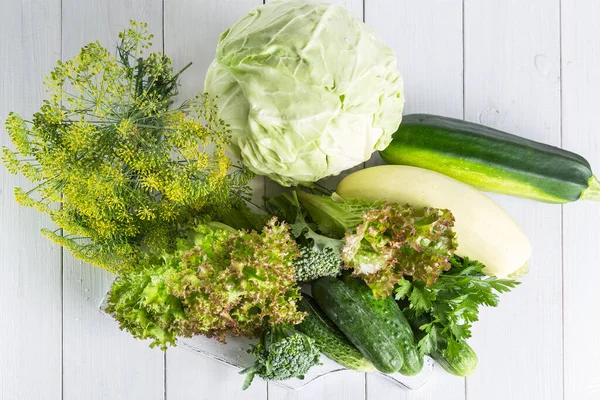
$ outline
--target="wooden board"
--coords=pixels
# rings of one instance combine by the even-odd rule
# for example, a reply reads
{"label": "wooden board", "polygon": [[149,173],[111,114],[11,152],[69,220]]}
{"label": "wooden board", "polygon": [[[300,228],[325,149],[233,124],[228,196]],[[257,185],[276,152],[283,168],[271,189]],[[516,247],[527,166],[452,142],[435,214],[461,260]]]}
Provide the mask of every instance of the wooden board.
{"label": "wooden board", "polygon": [[[14,200],[13,190],[16,185],[28,191],[32,186],[26,179],[9,175],[4,167],[0,165],[0,320],[0,399],[22,400],[37,399],[57,400],[61,398],[62,319],[61,270],[61,250],[41,235],[40,229],[52,226],[50,220],[33,209],[20,207]],[[2,3],[0,15],[0,119],[4,122],[10,110],[17,112],[26,120],[38,109],[45,94],[40,83],[61,55],[60,35],[60,0],[49,0],[43,3],[11,1]],[[2,123],[0,130],[0,147],[10,145]]]}
{"label": "wooden board", "polygon": [[[465,115],[467,119],[550,144],[560,145],[560,34],[558,1],[533,0],[526,3],[516,0],[497,1],[491,0],[466,0],[464,5],[465,81]],[[503,296],[499,309],[487,309],[482,312],[480,323],[475,326],[471,343],[480,359],[478,370],[467,380],[467,399],[503,400],[508,399],[536,399],[553,400],[562,398],[562,361],[561,236],[561,210],[559,206],[500,196],[493,196],[518,222],[531,240],[533,252],[530,262],[530,272],[523,280],[523,284],[510,294]]]}
{"label": "wooden board", "polygon": [[[600,231],[595,228],[600,222],[600,205],[595,202],[579,202],[564,206],[563,221],[564,336],[564,400],[594,400],[600,398],[600,346],[599,340],[600,318],[594,311],[600,284],[600,270],[597,263],[600,258]],[[600,86],[600,54],[597,50],[600,45],[600,26],[596,20],[600,12],[600,2],[585,2],[562,2],[562,124],[563,128],[562,143],[564,148],[579,153],[588,159],[597,174],[600,169],[600,137],[596,118],[600,105],[598,93]]]}
{"label": "wooden board", "polygon": [[[63,332],[65,345],[63,362],[64,374],[64,400],[95,399],[143,399],[154,400],[163,399],[164,389],[164,353],[159,350],[151,350],[146,343],[135,340],[126,332],[121,332],[114,321],[99,312],[98,307],[112,280],[112,276],[100,269],[80,262],[64,251],[64,315]],[[63,0],[63,56],[65,60],[78,53],[81,47],[91,41],[97,40],[114,52],[119,32],[128,26],[130,19],[148,22],[150,30],[155,34],[154,49],[160,51],[162,46],[162,5],[160,1],[140,0],[121,2],[106,0]]]}

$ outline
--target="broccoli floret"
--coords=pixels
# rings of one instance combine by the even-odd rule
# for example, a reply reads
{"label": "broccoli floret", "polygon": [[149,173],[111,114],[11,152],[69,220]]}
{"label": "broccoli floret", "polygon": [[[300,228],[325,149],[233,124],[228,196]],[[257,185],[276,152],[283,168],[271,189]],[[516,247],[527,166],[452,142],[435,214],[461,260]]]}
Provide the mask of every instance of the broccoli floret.
{"label": "broccoli floret", "polygon": [[325,276],[337,277],[341,275],[342,265],[341,254],[330,248],[326,248],[322,250],[307,246],[301,246],[301,256],[294,261],[296,280],[299,282],[309,282]]}
{"label": "broccoli floret", "polygon": [[318,365],[320,352],[313,339],[295,330],[290,325],[276,325],[265,330],[260,337],[259,343],[248,351],[256,357],[254,364],[239,373],[247,375],[242,389],[248,388],[256,375],[266,380],[282,380],[294,378],[303,379],[306,372],[314,365]]}

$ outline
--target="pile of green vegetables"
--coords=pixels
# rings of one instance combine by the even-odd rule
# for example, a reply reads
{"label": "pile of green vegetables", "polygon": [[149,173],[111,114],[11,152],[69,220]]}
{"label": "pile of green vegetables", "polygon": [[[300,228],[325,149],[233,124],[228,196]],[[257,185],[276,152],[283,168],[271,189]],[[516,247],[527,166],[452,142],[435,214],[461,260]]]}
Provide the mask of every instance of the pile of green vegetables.
{"label": "pile of green vegetables", "polygon": [[[417,375],[427,354],[452,374],[464,376],[474,372],[478,359],[467,343],[481,306],[498,306],[499,295],[512,290],[526,271],[531,250],[527,237],[502,208],[475,188],[557,203],[598,198],[600,186],[583,157],[475,124],[428,115],[403,116],[402,82],[393,53],[372,30],[341,7],[299,0],[272,2],[254,10],[223,34],[206,80],[206,92],[175,107],[179,76],[166,55],[145,53],[152,43],[145,24],[133,22],[121,35],[115,56],[98,43],[87,44],[75,58],[58,64],[45,81],[49,97],[30,121],[12,112],[5,124],[15,149],[3,148],[2,160],[10,172],[22,174],[34,184],[30,190],[14,189],[17,201],[48,215],[57,227],[42,232],[82,260],[116,273],[106,307],[123,329],[161,349],[176,345],[178,338],[203,335],[222,342],[233,336],[253,338],[254,363],[243,370],[246,388],[256,375],[271,381],[302,377],[319,362],[321,353],[348,369]],[[252,204],[249,183],[255,174],[264,175],[285,186],[304,185],[265,200],[263,205]],[[347,175],[333,193],[315,182],[365,162],[376,149],[390,165],[370,168]]]}
{"label": "pile of green vegetables", "polygon": [[[474,372],[478,358],[465,341],[471,336],[471,325],[477,320],[480,306],[497,306],[499,294],[515,288],[517,281],[484,275],[482,264],[455,255],[456,243],[453,227],[454,219],[450,211],[432,208],[415,209],[410,206],[381,201],[371,202],[358,199],[344,200],[334,194],[329,196],[312,194],[295,190],[292,195],[284,194],[268,200],[269,209],[288,222],[297,241],[311,245],[312,251],[324,255],[312,267],[311,286],[312,298],[305,294],[300,309],[309,313],[298,327],[303,333],[314,338],[324,354],[347,368],[363,371],[378,370],[385,373],[399,372],[405,375],[415,375],[423,368],[423,355],[430,355],[451,373],[464,376]],[[332,262],[329,253],[342,259],[342,269],[338,267],[340,261]]]}

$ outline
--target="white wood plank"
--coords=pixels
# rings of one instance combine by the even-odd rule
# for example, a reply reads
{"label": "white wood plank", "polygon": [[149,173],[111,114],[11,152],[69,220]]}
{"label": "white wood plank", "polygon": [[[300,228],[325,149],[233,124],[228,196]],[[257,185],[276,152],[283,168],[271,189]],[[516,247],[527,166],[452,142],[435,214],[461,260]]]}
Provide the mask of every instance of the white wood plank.
{"label": "white wood plank", "polygon": [[[398,67],[404,79],[406,100],[404,114],[417,113],[431,113],[461,118],[463,114],[462,0],[412,2],[408,1],[366,0],[365,19],[395,51],[398,59]],[[401,389],[375,376],[368,376],[368,399],[386,398],[429,399],[465,400],[465,381],[447,373],[437,365],[432,376],[426,385],[417,391],[402,393]],[[370,166],[384,163],[376,153],[366,165]]]}
{"label": "white wood plank", "polygon": [[128,332],[120,331],[117,323],[111,318],[100,313],[98,307],[102,299],[110,287],[113,278],[109,273],[76,260],[65,252],[64,265],[64,400],[91,399],[89,400],[119,399],[123,400],[134,399],[162,400],[164,396],[164,352],[157,349],[150,349],[147,342],[134,339]]}
{"label": "white wood plank", "polygon": [[[465,93],[466,119],[478,122],[549,144],[558,145],[560,140],[560,95],[559,0],[533,0],[526,3],[518,0],[495,1],[491,0],[465,0],[464,11],[465,71]],[[471,343],[479,357],[479,368],[473,376],[467,378],[467,399],[499,399],[562,399],[562,374],[561,233],[561,210],[559,206],[500,196],[493,196],[518,222],[531,240],[533,252],[530,262],[530,272],[523,280],[523,284],[512,293],[503,297],[499,308],[484,310],[480,323],[476,325]]]}
{"label": "white wood plank", "polygon": [[[110,286],[112,276],[101,269],[79,262],[65,251],[64,256],[64,400],[95,399],[164,399],[164,352],[149,349],[146,343],[134,339],[126,332],[121,332],[115,322],[98,311],[98,305]],[[105,46],[114,51],[119,32],[128,26],[129,19],[148,22],[151,31],[155,34],[154,49],[160,51],[162,46],[162,2],[158,0],[135,0],[124,2],[105,0],[63,0],[63,58],[67,59],[77,53],[81,47],[91,41],[98,40]]]}
{"label": "white wood plank", "polygon": [[[193,64],[182,76],[182,84],[179,98],[185,99],[203,91],[205,74],[214,57],[220,34],[252,8],[261,4],[262,0],[239,0],[233,1],[211,0],[165,0],[165,53],[172,57],[175,67],[182,67],[192,60]],[[237,370],[218,362],[190,352],[184,349],[167,350],[167,373],[166,394],[167,400],[226,399],[254,399],[265,398],[267,394],[266,384],[257,379],[247,391],[242,392],[243,377],[239,375]],[[264,192],[264,179],[258,178],[254,185],[256,201],[260,200]]]}
{"label": "white wood plank", "polygon": [[[19,206],[14,200],[13,191],[15,186],[31,188],[31,184],[25,179],[9,175],[4,166],[0,166],[0,315],[2,320],[0,334],[0,399],[45,399],[53,400],[61,398],[61,320],[62,316],[61,295],[61,270],[60,249],[42,236],[39,229],[52,226],[50,220],[36,211]],[[42,99],[46,96],[41,82],[60,57],[60,0],[26,1],[3,2],[0,16],[0,120],[5,121],[9,111],[15,111],[27,119],[40,107]],[[10,145],[3,125],[0,129],[0,147]]]}
{"label": "white wood plank", "polygon": [[423,1],[419,2],[380,0],[366,0],[365,19],[396,52],[399,70],[404,78],[406,100],[404,114],[419,113],[433,113],[458,118],[462,117],[463,105],[462,8],[462,0]]}
{"label": "white wood plank", "polygon": [[246,391],[242,391],[244,376],[240,375],[237,369],[180,347],[167,350],[167,371],[166,400],[226,400],[230,399],[243,400],[252,400],[267,399],[266,383],[257,378]]}
{"label": "white wood plank", "polygon": [[[600,208],[596,202],[579,202],[563,206],[564,284],[564,400],[591,400],[600,398],[600,343],[598,339],[600,320],[594,310],[600,285],[600,271],[597,266],[600,255],[600,236],[597,227],[600,222]],[[600,27],[597,18],[600,13],[600,2],[562,2],[562,95],[563,147],[586,157],[597,173],[600,169],[600,139],[596,117],[600,104],[598,94],[600,87],[600,54],[597,50],[600,45]]]}
{"label": "white wood plank", "polygon": [[[365,390],[366,380],[365,374],[350,371],[325,377],[316,381],[299,391],[294,392],[276,385],[269,384],[269,399],[274,400],[285,400],[322,399],[334,400],[338,399],[343,400],[361,400],[366,398],[366,394]],[[363,0],[325,0],[324,2],[343,6],[355,14],[359,19],[363,19]],[[331,189],[335,189],[340,180],[350,172],[345,172],[338,176],[325,179],[320,183]],[[266,180],[266,193],[271,196],[283,190],[280,186],[270,180]],[[362,168],[362,164],[351,170],[351,171]],[[266,4],[272,0],[266,0]]]}
{"label": "white wood plank", "polygon": [[343,371],[332,375],[323,377],[303,388],[295,391],[287,389],[271,383],[269,383],[269,400],[310,400],[315,399],[338,400],[362,400],[366,399],[366,389],[365,374],[354,371]]}

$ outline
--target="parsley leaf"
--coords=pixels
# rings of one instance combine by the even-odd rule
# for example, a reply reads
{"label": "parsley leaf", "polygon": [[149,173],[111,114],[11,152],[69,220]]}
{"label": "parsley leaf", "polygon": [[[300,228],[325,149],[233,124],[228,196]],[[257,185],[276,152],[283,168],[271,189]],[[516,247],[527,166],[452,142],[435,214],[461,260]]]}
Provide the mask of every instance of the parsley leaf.
{"label": "parsley leaf", "polygon": [[410,292],[411,287],[411,282],[405,279],[400,279],[397,284],[397,288],[395,290],[395,296],[396,300],[400,300],[405,298]]}
{"label": "parsley leaf", "polygon": [[418,345],[422,354],[429,354],[434,351],[442,350],[447,354],[452,355],[460,350],[465,340],[471,337],[472,324],[478,320],[480,306],[497,306],[499,302],[499,294],[508,292],[520,283],[510,279],[499,279],[482,273],[485,266],[477,261],[453,255],[450,260],[451,269],[441,274],[434,284],[427,286],[422,280],[413,280],[401,279],[395,290],[396,300],[403,301],[407,304],[402,310],[417,333]]}
{"label": "parsley leaf", "polygon": [[414,310],[417,315],[421,315],[431,309],[436,298],[436,293],[425,286],[425,284],[421,281],[414,281],[412,285],[412,290],[410,294],[409,299]]}

